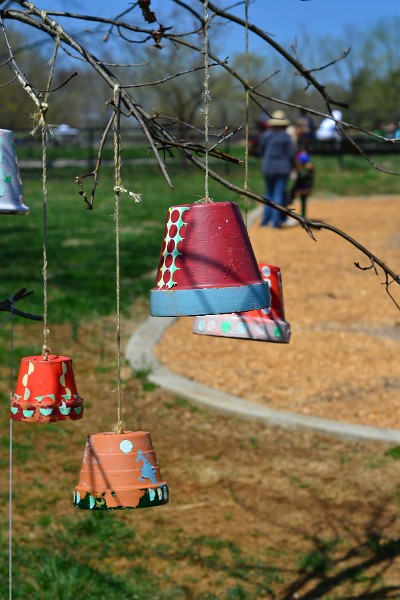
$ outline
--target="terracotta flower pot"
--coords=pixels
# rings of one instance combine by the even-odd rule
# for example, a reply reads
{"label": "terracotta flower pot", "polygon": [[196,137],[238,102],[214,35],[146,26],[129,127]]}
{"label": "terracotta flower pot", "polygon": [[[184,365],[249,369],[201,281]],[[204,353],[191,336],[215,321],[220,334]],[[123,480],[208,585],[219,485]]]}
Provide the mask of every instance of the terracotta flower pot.
{"label": "terracotta flower pot", "polygon": [[289,343],[291,334],[290,325],[285,319],[280,267],[259,263],[260,273],[263,279],[270,286],[271,302],[270,308],[239,313],[198,316],[194,318],[193,332],[197,334],[209,335],[221,337],[229,337],[270,342]]}
{"label": "terracotta flower pot", "polygon": [[264,308],[269,305],[269,288],[261,278],[247,231],[238,204],[230,202],[218,202],[198,204],[173,206],[169,208],[155,286],[151,292],[150,303],[150,311],[153,316],[171,316],[213,314]]}
{"label": "terracotta flower pot", "polygon": [[25,357],[21,361],[16,387],[11,402],[11,409],[10,418],[20,421],[42,423],[70,419],[76,420],[83,418],[83,400],[78,394],[71,359],[65,356],[49,355],[47,361],[41,355]]}
{"label": "terracotta flower pot", "polygon": [[149,432],[142,431],[121,433],[105,432],[88,435],[79,482],[74,491],[74,505],[79,508],[93,510],[111,510],[133,508],[145,508],[168,503],[168,486],[162,479]]}
{"label": "terracotta flower pot", "polygon": [[24,201],[21,178],[15,148],[12,131],[0,129],[0,214],[27,214],[29,211],[29,207],[25,205]]}

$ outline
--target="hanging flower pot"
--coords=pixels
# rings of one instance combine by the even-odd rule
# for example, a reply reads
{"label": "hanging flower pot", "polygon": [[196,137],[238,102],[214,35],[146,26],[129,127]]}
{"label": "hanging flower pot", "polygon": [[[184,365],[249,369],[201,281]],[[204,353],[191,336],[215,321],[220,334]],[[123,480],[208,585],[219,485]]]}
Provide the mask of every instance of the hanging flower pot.
{"label": "hanging flower pot", "polygon": [[12,131],[0,129],[0,214],[27,214],[29,211],[29,207],[25,205],[24,201],[21,178],[15,148]]}
{"label": "hanging flower pot", "polygon": [[83,415],[83,400],[78,394],[72,365],[72,361],[69,357],[54,355],[50,355],[45,359],[42,355],[25,357],[21,361],[16,387],[11,402],[11,410],[10,417],[15,420],[21,421],[42,423],[70,419],[74,420],[81,419]]}
{"label": "hanging flower pot", "polygon": [[269,306],[269,287],[261,278],[247,231],[238,204],[230,202],[188,204],[169,207],[155,286],[151,292],[150,311],[153,316],[171,316],[211,314],[258,309]]}
{"label": "hanging flower pot", "polygon": [[291,334],[290,325],[285,319],[280,267],[259,263],[259,268],[262,279],[270,286],[271,304],[270,308],[239,313],[198,316],[194,318],[193,332],[197,334],[248,339],[269,342],[289,343]]}
{"label": "hanging flower pot", "polygon": [[74,505],[79,508],[93,510],[111,510],[133,508],[145,508],[168,503],[168,486],[162,479],[149,432],[142,431],[121,433],[105,432],[88,435],[79,482],[74,491]]}

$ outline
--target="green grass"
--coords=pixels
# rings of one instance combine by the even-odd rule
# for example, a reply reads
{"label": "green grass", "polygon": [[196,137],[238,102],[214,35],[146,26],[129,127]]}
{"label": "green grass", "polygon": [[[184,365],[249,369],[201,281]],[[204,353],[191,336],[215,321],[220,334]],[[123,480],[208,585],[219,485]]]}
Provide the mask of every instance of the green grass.
{"label": "green grass", "polygon": [[[54,322],[73,322],[78,317],[104,315],[113,311],[115,304],[115,237],[113,181],[112,173],[104,171],[93,211],[87,210],[80,196],[71,171],[59,171],[48,174],[47,241],[49,316]],[[24,194],[32,212],[26,217],[5,216],[1,223],[1,252],[3,259],[3,274],[1,288],[4,297],[22,287],[35,290],[34,296],[24,301],[25,310],[40,311],[41,303],[43,252],[43,217],[41,183],[38,172],[24,178]],[[136,205],[124,197],[121,203],[121,273],[123,308],[129,306],[137,295],[143,295],[153,285],[149,273],[158,266],[155,258],[160,249],[163,228],[161,215],[166,212],[169,201],[161,197],[157,211],[153,203],[154,197]],[[134,183],[135,191],[146,187],[142,173]],[[151,178],[152,174],[148,172],[146,177]]]}
{"label": "green grass", "polygon": [[[15,575],[13,579],[13,597],[20,598],[31,598],[37,600],[72,600],[78,598],[89,600],[95,600],[101,596],[110,600],[131,600],[135,598],[151,598],[154,587],[154,579],[144,572],[137,572],[129,578],[113,575],[107,570],[91,566],[86,562],[78,561],[72,545],[54,550],[54,545],[50,554],[46,554],[46,548],[28,545],[18,545],[14,545],[14,557]],[[3,592],[7,590],[6,575],[3,567],[0,573]],[[2,566],[7,564],[6,557],[2,555]]]}
{"label": "green grass", "polygon": [[386,453],[386,455],[391,457],[395,459],[400,459],[400,447],[398,446],[392,446]]}
{"label": "green grass", "polygon": [[[79,140],[79,144],[69,143],[56,143],[50,138],[47,145],[47,158],[51,166],[51,161],[60,159],[89,160],[95,161],[97,156],[97,146],[101,137],[100,133],[96,132],[91,140],[87,132],[84,132],[83,137]],[[32,160],[41,161],[42,155],[41,140],[29,138],[24,142],[20,139],[16,141],[16,149],[19,161]],[[144,145],[135,144],[133,145],[124,145],[124,159],[142,158],[146,158],[149,154],[148,146]],[[103,149],[103,160],[113,160],[113,143],[107,143]],[[124,135],[122,135],[122,143],[124,143]]]}
{"label": "green grass", "polygon": [[[29,534],[15,535],[13,547],[13,597],[35,600],[106,599],[175,600],[188,597],[195,600],[275,598],[274,589],[291,576],[282,566],[282,555],[286,551],[291,570],[300,577],[335,576],[340,569],[342,545],[334,538],[317,538],[309,541],[307,550],[298,555],[294,549],[277,549],[265,557],[244,551],[237,540],[215,536],[209,524],[207,535],[189,535],[182,529],[168,527],[168,512],[152,517],[154,527],[145,527],[145,516],[98,512],[88,515],[72,510],[67,499],[64,512],[52,512],[52,500],[64,493],[64,489],[41,488],[47,481],[39,476],[52,470],[68,482],[79,469],[74,448],[78,445],[80,458],[82,441],[73,426],[55,425],[19,428],[20,436],[14,443],[14,465],[28,475],[36,465],[39,473],[29,480],[31,487],[15,497],[15,516],[22,520],[29,520]],[[78,338],[79,323],[115,312],[115,230],[112,168],[103,169],[93,212],[87,210],[73,181],[79,170],[48,170],[48,202],[47,231],[49,322],[71,323],[72,339]],[[147,299],[154,282],[168,205],[194,202],[204,195],[204,175],[193,168],[183,170],[178,159],[167,163],[176,191],[170,191],[155,165],[126,165],[123,170],[123,185],[144,197],[139,205],[122,196],[121,204],[121,310],[127,311],[136,298]],[[35,293],[22,302],[20,309],[42,314],[42,272],[43,228],[41,174],[38,170],[22,172],[26,202],[32,209],[27,217],[0,216],[0,250],[2,259],[1,300],[24,286]],[[316,196],[397,193],[398,179],[374,171],[360,158],[346,156],[341,166],[336,158],[317,158]],[[192,432],[204,431],[209,418],[207,412],[179,398],[159,401],[156,422],[163,422],[169,436],[171,421],[177,421]],[[196,582],[170,583],[166,572],[171,565],[186,566],[192,574],[199,562],[207,576],[214,577],[207,591],[196,592]],[[399,543],[372,539],[358,544],[369,558],[396,557],[400,554]],[[3,516],[0,541],[0,599],[8,597],[7,522]],[[141,394],[144,407],[158,391],[146,381],[147,371],[136,373],[138,387],[132,394]],[[262,193],[263,187],[259,160],[250,160],[250,189]],[[243,438],[247,456],[263,452],[263,437],[254,433]],[[0,363],[6,366],[9,361],[9,327],[0,327]],[[243,187],[243,167],[218,165],[220,173]],[[237,196],[210,181],[210,195],[217,201],[239,201]],[[111,363],[102,360],[96,371],[100,389],[109,376]],[[370,572],[362,565],[349,574],[344,570],[343,579],[368,579]],[[20,356],[38,353],[24,338],[16,340]],[[1,455],[0,466],[6,471],[8,436],[3,434],[0,444]],[[211,462],[222,461],[222,454],[210,445],[207,456]],[[311,488],[305,479],[292,477],[293,487],[303,490]],[[399,458],[399,448],[393,447],[384,458],[388,464]],[[396,168],[396,157],[382,157],[392,168]],[[139,410],[137,418],[146,422],[153,418]],[[193,459],[189,454],[182,468],[188,469]],[[0,496],[6,506],[8,496],[3,488]],[[353,459],[353,455],[343,455],[343,465]],[[106,354],[99,341],[95,351]],[[31,516],[30,508],[38,509],[36,519]],[[4,414],[4,432],[9,427]],[[157,560],[158,569],[149,568]],[[227,513],[220,518],[230,519]]]}
{"label": "green grass", "polygon": [[[115,310],[115,240],[113,170],[107,167],[102,170],[93,211],[87,210],[73,178],[82,172],[77,169],[48,169],[48,187],[46,241],[48,266],[48,293],[49,319],[53,322],[69,322],[76,327],[79,319],[110,314]],[[142,195],[142,201],[136,204],[126,196],[121,197],[120,264],[121,270],[121,306],[125,312],[137,297],[146,297],[154,284],[154,272],[157,267],[168,205],[196,202],[204,195],[204,174],[193,167],[182,168],[179,159],[168,159],[168,168],[175,190],[170,190],[156,165],[128,165],[123,170],[123,186]],[[24,286],[35,293],[24,301],[24,310],[42,314],[43,264],[43,197],[40,171],[24,171],[23,176],[24,194],[31,211],[27,217],[3,215],[0,221],[0,251],[2,259],[2,275],[0,285],[0,297],[4,298]],[[361,157],[346,156],[342,168],[335,157],[316,157],[317,173],[315,194],[331,195],[354,194],[396,193],[398,189],[398,178],[372,170]],[[243,186],[244,170],[241,166],[213,163],[212,167],[239,186]],[[253,192],[263,193],[263,185],[259,159],[251,158],[249,168],[249,187]],[[242,201],[236,195],[210,180],[210,195],[217,201]],[[396,168],[396,157],[381,157],[380,161],[390,168]],[[90,190],[91,181],[87,178],[85,185]],[[251,201],[248,208],[256,205]]]}
{"label": "green grass", "polygon": [[[111,168],[103,168],[93,211],[88,210],[78,192],[78,187],[74,180],[77,170],[48,170],[47,226],[46,231],[49,319],[53,322],[74,322],[87,316],[94,317],[112,313],[115,309],[115,238],[113,172]],[[125,187],[142,195],[142,201],[136,204],[125,195],[121,197],[120,262],[121,270],[121,303],[124,312],[137,297],[146,297],[155,282],[155,273],[158,263],[167,209],[170,205],[196,202],[204,193],[204,179],[201,173],[191,170],[184,173],[173,164],[170,169],[176,191],[170,190],[156,167],[151,165],[127,168],[122,182]],[[28,216],[3,215],[0,221],[0,251],[2,258],[2,274],[0,286],[0,297],[4,298],[24,287],[34,291],[34,295],[24,301],[24,310],[37,314],[42,312],[43,266],[43,224],[42,187],[39,171],[23,173],[24,196],[31,210]],[[221,199],[234,200],[235,196],[224,191]],[[216,199],[221,196],[212,185]],[[88,190],[92,183],[88,179]]]}
{"label": "green grass", "polygon": [[[188,472],[190,461],[195,460],[188,446],[199,427],[203,437],[216,428],[226,441],[235,431],[237,425],[230,421],[230,433],[219,427],[222,418],[206,412],[190,412],[191,420],[187,422],[188,404],[177,399],[170,408],[171,413],[165,425],[166,435],[174,441],[177,434],[172,425],[177,422],[189,437],[177,455],[171,447],[169,483],[174,498],[166,511],[160,510],[101,512],[73,510],[71,498],[65,493],[78,478],[77,446],[82,457],[83,439],[79,440],[78,423],[42,426],[15,425],[15,433],[23,433],[24,447],[14,445],[14,472],[20,470],[13,503],[14,525],[13,548],[13,597],[52,600],[84,599],[195,600],[235,599],[254,600],[298,597],[313,598],[368,598],[395,598],[385,586],[385,568],[400,555],[400,543],[390,521],[385,532],[373,519],[349,536],[345,523],[333,521],[331,534],[304,535],[301,525],[288,523],[282,532],[283,544],[272,543],[268,532],[254,530],[254,540],[259,534],[261,543],[243,547],[241,538],[226,521],[226,530],[214,530],[213,518],[224,519],[224,509],[212,505],[218,495],[208,496],[209,486],[199,486],[195,495],[190,473],[184,485],[175,469]],[[7,523],[5,509],[0,521],[0,600],[8,598]],[[252,529],[263,519],[274,521],[274,514],[268,515],[270,496],[266,492],[264,509],[267,515],[254,522],[248,511],[240,509],[240,496],[228,507]],[[249,426],[260,440],[253,452],[256,463],[266,460],[265,431],[253,423]],[[180,508],[194,501],[192,516],[198,526],[188,529],[188,521],[179,521]],[[226,448],[221,454],[222,468],[228,475],[216,486],[232,485],[236,473],[227,471]],[[197,504],[204,497],[208,504],[201,525],[197,516]],[[324,504],[320,495],[325,483],[318,481],[319,488],[309,497]],[[242,454],[242,461],[250,461],[248,447]],[[24,481],[23,473],[33,474],[27,487]],[[307,496],[294,494],[294,501],[306,501]],[[336,587],[353,593],[335,595]],[[204,458],[196,455],[195,461],[196,470]],[[278,592],[284,587],[292,589],[291,595]],[[8,500],[5,490],[1,498],[6,509]],[[8,443],[5,439],[1,447],[4,455]],[[248,481],[250,495],[254,488],[253,481]],[[316,589],[314,597],[305,590]],[[214,445],[207,445],[205,451],[214,449]],[[372,448],[365,459],[377,451]],[[159,421],[160,404],[155,420]],[[387,464],[394,460],[386,455]],[[292,547],[288,541],[298,540]],[[285,443],[287,455],[288,438]]]}
{"label": "green grass", "polygon": [[[316,192],[328,196],[339,196],[359,195],[364,196],[376,194],[398,194],[400,189],[400,181],[399,176],[389,174],[374,168],[361,156],[349,155],[344,155],[340,160],[336,157],[325,157],[317,156],[313,157],[316,168]],[[400,171],[400,158],[396,155],[375,155],[370,157],[373,163],[380,169],[387,171]]]}
{"label": "green grass", "polygon": [[[279,570],[257,558],[244,555],[236,544],[214,537],[200,536],[182,544],[170,539],[164,544],[152,543],[151,538],[142,540],[136,538],[135,531],[126,519],[119,518],[116,514],[99,512],[88,517],[73,513],[65,516],[61,525],[48,514],[48,519],[41,519],[34,543],[27,540],[21,540],[13,544],[13,597],[37,600],[71,600],[78,597],[87,600],[103,597],[112,600],[116,599],[164,600],[218,598],[255,600],[260,597],[273,597],[272,586],[282,580]],[[158,557],[162,562],[195,565],[200,561],[204,569],[213,573],[225,573],[231,580],[244,581],[235,585],[221,582],[218,586],[218,595],[211,592],[189,594],[187,585],[170,585],[163,571],[155,572],[146,567],[149,557]],[[5,593],[0,598],[6,598],[8,570],[5,538],[1,541],[0,587]],[[122,565],[116,574],[115,561],[119,559]],[[246,583],[251,580],[251,591]]]}

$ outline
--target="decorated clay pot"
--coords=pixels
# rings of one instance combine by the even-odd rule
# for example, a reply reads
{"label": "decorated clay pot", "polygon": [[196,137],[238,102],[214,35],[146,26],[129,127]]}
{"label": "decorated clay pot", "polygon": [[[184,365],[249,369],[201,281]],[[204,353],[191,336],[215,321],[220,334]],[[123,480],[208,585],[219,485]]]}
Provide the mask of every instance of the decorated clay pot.
{"label": "decorated clay pot", "polygon": [[29,211],[29,207],[25,205],[24,201],[21,178],[15,148],[12,131],[0,129],[0,214],[27,214]]}
{"label": "decorated clay pot", "polygon": [[93,510],[111,510],[133,508],[145,508],[168,503],[168,486],[162,479],[149,432],[142,431],[121,433],[105,432],[88,435],[87,439],[79,481],[74,491],[74,505],[79,508]]}
{"label": "decorated clay pot", "polygon": [[265,282],[269,285],[272,305],[268,308],[240,313],[234,313],[214,315],[196,316],[193,325],[193,332],[197,334],[247,339],[270,342],[289,343],[291,334],[290,325],[285,319],[280,267],[259,263],[260,274]]}
{"label": "decorated clay pot", "polygon": [[238,204],[229,202],[188,204],[169,207],[155,286],[151,292],[150,303],[150,311],[153,316],[170,316],[211,314],[258,309],[269,306],[269,287],[261,278],[247,231]]}
{"label": "decorated clay pot", "polygon": [[65,356],[51,355],[46,359],[41,356],[30,356],[22,358],[16,387],[11,402],[11,410],[10,417],[15,420],[29,422],[43,423],[69,419],[77,420],[83,417],[83,399],[78,395],[71,359]]}

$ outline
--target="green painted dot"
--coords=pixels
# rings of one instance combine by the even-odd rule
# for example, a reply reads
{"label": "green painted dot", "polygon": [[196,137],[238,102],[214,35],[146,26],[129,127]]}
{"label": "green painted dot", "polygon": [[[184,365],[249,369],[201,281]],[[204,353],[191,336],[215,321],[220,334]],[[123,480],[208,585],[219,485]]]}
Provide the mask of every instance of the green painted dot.
{"label": "green painted dot", "polygon": [[225,333],[229,333],[230,332],[232,328],[231,324],[227,321],[221,323],[221,331]]}
{"label": "green painted dot", "polygon": [[274,329],[274,336],[277,338],[281,338],[282,335],[281,332],[280,328],[277,325]]}
{"label": "green painted dot", "polygon": [[[162,254],[163,260],[163,264],[161,267],[161,276],[157,284],[158,288],[161,289],[164,285],[169,289],[178,284],[173,278],[175,271],[180,270],[176,265],[176,260],[182,253],[177,250],[178,243],[184,239],[180,234],[181,228],[187,224],[183,219],[183,213],[188,210],[190,210],[190,207],[169,207],[169,214],[167,222],[167,232],[164,240],[165,244],[165,248]],[[179,217],[174,224],[171,219],[171,215],[174,210],[178,211]],[[170,230],[173,224],[177,229],[176,235],[173,237],[170,236]],[[170,240],[174,240],[174,248],[170,253],[168,250],[168,245]],[[171,265],[167,268],[165,263],[168,256],[172,259]],[[164,274],[168,270],[170,278],[164,282]]]}

